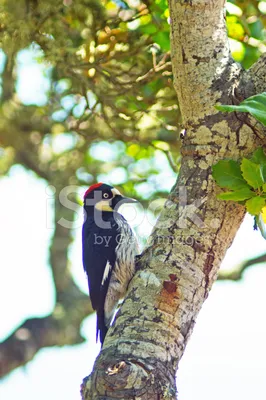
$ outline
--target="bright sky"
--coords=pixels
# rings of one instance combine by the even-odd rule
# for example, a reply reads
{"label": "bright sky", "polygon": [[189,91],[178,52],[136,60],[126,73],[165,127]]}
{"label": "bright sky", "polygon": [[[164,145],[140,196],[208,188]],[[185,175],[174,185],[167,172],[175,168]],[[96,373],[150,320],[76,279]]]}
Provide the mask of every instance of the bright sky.
{"label": "bright sky", "polygon": [[[265,309],[266,299],[265,283],[266,279],[266,266],[260,265],[246,272],[243,281],[236,283],[232,282],[215,284],[199,316],[192,336],[180,365],[177,380],[180,400],[193,400],[201,398],[205,400],[266,399],[266,347],[265,343],[266,331]],[[0,181],[1,202],[0,213],[1,228],[0,233],[1,251],[0,310],[1,314],[0,341],[4,338],[27,317],[47,315],[53,309],[53,291],[51,277],[47,261],[49,241],[51,234],[51,211],[46,183],[16,165],[9,175]],[[84,322],[83,332],[88,339],[86,343],[76,346],[41,350],[26,367],[16,370],[0,383],[0,399],[14,400],[18,397],[29,400],[45,400],[50,399],[79,400],[79,386],[84,376],[89,374],[99,348],[95,343],[95,317],[91,316]],[[251,217],[247,217],[238,234],[223,263],[224,268],[229,268],[250,257],[266,251],[265,241],[258,232],[252,231],[253,221]],[[87,287],[81,264],[81,232],[80,227],[75,230],[76,239],[71,252],[71,258],[75,279],[83,289]],[[39,87],[48,83],[39,74]],[[43,88],[37,101],[43,102]],[[28,95],[35,92],[27,86]],[[32,102],[29,96],[27,102]],[[32,81],[32,74],[28,82]]]}

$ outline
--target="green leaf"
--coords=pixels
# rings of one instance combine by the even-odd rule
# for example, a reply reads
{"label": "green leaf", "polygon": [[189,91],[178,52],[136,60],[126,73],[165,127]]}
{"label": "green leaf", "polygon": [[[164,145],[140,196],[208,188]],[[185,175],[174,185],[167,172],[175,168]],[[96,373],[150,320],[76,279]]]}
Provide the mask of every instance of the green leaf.
{"label": "green leaf", "polygon": [[261,213],[262,209],[265,205],[266,201],[265,199],[259,196],[255,197],[254,197],[246,201],[246,207],[248,212],[252,215],[258,215]]}
{"label": "green leaf", "polygon": [[257,148],[253,154],[250,160],[255,163],[258,164],[262,165],[266,165],[266,156],[264,152],[263,148],[259,147],[261,148]]}
{"label": "green leaf", "polygon": [[266,92],[263,92],[263,93],[250,97],[245,100],[238,105],[217,105],[216,108],[217,109],[221,111],[232,112],[232,111],[243,112],[248,112],[265,126],[266,126]]}
{"label": "green leaf", "polygon": [[266,165],[262,165],[261,168],[263,179],[265,183],[266,181]]}
{"label": "green leaf", "polygon": [[266,193],[266,183],[264,183],[262,187],[263,187],[263,192]]}
{"label": "green leaf", "polygon": [[219,186],[221,187],[235,190],[243,188],[250,188],[247,183],[244,179],[241,173],[240,165],[236,161],[232,160],[222,160],[213,166],[213,176]]}
{"label": "green leaf", "polygon": [[[263,148],[260,148],[256,149],[252,156],[250,160],[255,163],[258,164],[260,164],[262,173],[262,176],[265,183],[266,181],[266,156],[264,152]],[[264,190],[265,192],[265,189]]]}
{"label": "green leaf", "polygon": [[249,199],[252,197],[256,196],[256,194],[249,188],[244,188],[231,192],[225,192],[218,195],[217,198],[221,199],[222,200],[226,200],[241,201]]}
{"label": "green leaf", "polygon": [[262,170],[260,165],[256,164],[245,158],[243,158],[241,163],[241,167],[240,167],[244,178],[248,183],[251,186],[255,189],[256,189],[262,186],[264,182],[262,174]]}

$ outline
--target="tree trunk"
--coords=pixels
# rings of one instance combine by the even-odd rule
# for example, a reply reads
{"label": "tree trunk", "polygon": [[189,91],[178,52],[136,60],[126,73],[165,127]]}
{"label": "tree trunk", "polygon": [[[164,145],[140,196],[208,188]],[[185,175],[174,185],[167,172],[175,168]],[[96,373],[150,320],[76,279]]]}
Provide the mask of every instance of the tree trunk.
{"label": "tree trunk", "polygon": [[[186,134],[183,140],[181,169],[176,183],[137,266],[137,273],[130,284],[127,296],[106,339],[102,350],[95,363],[92,374],[84,380],[81,391],[83,400],[140,399],[175,399],[177,393],[175,375],[189,337],[192,332],[196,317],[217,275],[220,264],[242,221],[245,211],[244,206],[217,200],[217,188],[212,177],[212,165],[220,159],[229,158],[237,159],[249,154],[257,147],[265,144],[263,127],[245,115],[224,114],[214,109],[216,103],[229,104],[238,102],[261,91],[265,85],[263,72],[258,76],[255,65],[247,73],[231,59],[225,25],[224,0],[170,0],[172,59],[175,86]],[[265,67],[265,57],[257,63]]]}

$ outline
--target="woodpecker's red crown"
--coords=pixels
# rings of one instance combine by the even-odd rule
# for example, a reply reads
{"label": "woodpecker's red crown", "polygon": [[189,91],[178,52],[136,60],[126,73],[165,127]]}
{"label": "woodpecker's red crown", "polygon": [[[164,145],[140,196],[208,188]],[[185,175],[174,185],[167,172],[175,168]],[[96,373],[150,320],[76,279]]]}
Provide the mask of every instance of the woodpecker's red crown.
{"label": "woodpecker's red crown", "polygon": [[89,187],[86,191],[84,195],[84,198],[92,191],[98,188],[104,184],[101,182],[98,183],[94,184]]}

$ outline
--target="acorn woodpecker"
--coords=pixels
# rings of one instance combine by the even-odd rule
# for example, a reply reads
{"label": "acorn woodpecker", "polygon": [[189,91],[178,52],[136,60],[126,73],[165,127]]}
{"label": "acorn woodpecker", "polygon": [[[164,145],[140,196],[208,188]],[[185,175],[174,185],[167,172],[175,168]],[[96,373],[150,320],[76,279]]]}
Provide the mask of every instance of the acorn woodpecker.
{"label": "acorn woodpecker", "polygon": [[82,232],[83,266],[88,278],[89,291],[93,309],[97,311],[96,341],[99,334],[102,345],[110,325],[119,300],[124,297],[129,283],[133,276],[135,271],[135,257],[138,251],[137,241],[129,225],[123,216],[117,212],[119,206],[125,203],[134,203],[138,201],[122,196],[118,190],[104,183],[98,183],[89,187],[84,196],[84,220]]}

